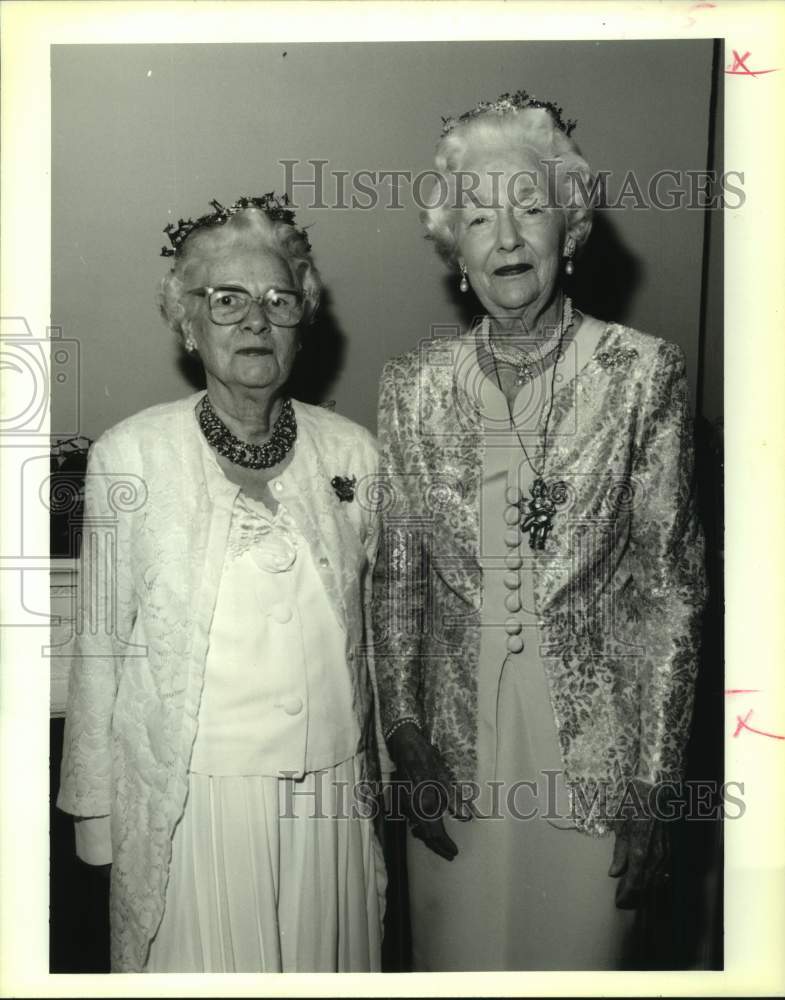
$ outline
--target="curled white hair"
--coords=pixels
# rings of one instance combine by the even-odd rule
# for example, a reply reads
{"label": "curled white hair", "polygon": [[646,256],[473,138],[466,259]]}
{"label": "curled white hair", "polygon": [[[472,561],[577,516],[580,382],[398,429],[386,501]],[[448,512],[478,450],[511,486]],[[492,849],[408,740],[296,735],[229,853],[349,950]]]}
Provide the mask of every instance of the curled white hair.
{"label": "curled white hair", "polygon": [[184,325],[194,307],[187,299],[188,274],[200,260],[210,256],[219,246],[222,254],[234,246],[243,246],[277,254],[287,264],[298,287],[303,295],[305,306],[304,323],[312,322],[317,312],[323,286],[320,275],[312,259],[310,245],[303,231],[282,220],[273,220],[263,211],[256,208],[249,208],[232,215],[225,223],[201,228],[189,235],[174,259],[174,265],[161,281],[158,297],[159,310],[169,328],[184,341],[186,336]]}
{"label": "curled white hair", "polygon": [[421,215],[428,237],[433,240],[439,253],[448,263],[455,264],[457,260],[456,226],[460,195],[459,175],[463,173],[465,165],[480,155],[485,156],[493,153],[526,152],[546,167],[546,174],[555,180],[555,190],[548,193],[564,213],[567,228],[579,247],[587,240],[591,229],[592,219],[591,195],[593,180],[590,169],[574,141],[557,126],[549,112],[542,108],[507,109],[503,114],[492,110],[458,124],[439,141],[435,156],[436,175],[429,200],[434,206],[422,209]]}

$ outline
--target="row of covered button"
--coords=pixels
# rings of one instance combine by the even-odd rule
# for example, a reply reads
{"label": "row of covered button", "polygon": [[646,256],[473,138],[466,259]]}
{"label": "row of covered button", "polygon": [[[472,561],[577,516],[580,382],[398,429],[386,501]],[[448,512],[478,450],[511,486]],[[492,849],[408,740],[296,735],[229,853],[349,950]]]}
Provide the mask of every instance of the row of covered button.
{"label": "row of covered button", "polygon": [[519,526],[521,514],[519,504],[521,494],[517,486],[510,486],[506,492],[507,506],[504,513],[504,520],[507,527],[505,534],[505,543],[509,550],[505,557],[506,572],[504,578],[504,584],[509,592],[505,598],[505,608],[512,613],[505,621],[505,629],[507,633],[507,648],[510,653],[517,654],[523,651],[524,641],[521,635],[523,623],[514,615],[522,609],[520,594],[520,571],[523,561],[519,551],[521,536]]}
{"label": "row of covered button", "polygon": [[[278,602],[268,608],[268,612],[275,621],[281,624],[285,624],[292,620],[293,614],[292,607],[282,602]],[[304,707],[303,699],[294,695],[274,705],[280,708],[288,715],[293,716],[300,714]],[[280,494],[283,490],[283,484],[277,480],[272,485],[276,493]],[[318,560],[320,567],[325,568],[329,566],[329,561],[326,557],[322,557]]]}

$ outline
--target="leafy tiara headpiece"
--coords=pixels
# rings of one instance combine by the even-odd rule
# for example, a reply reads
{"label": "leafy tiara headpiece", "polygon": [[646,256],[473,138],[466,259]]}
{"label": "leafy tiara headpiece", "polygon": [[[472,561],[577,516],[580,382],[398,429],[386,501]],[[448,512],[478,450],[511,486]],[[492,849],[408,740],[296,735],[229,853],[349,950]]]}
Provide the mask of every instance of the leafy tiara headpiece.
{"label": "leafy tiara headpiece", "polygon": [[494,102],[481,101],[474,108],[456,117],[442,117],[442,137],[447,135],[459,125],[488,113],[495,113],[500,116],[513,111],[517,111],[529,108],[538,108],[547,110],[550,114],[556,127],[569,137],[576,126],[578,121],[569,119],[565,121],[562,117],[562,108],[551,102],[538,100],[524,90],[518,90],[514,94],[504,93]]}
{"label": "leafy tiara headpiece", "polygon": [[[209,202],[214,211],[195,219],[179,219],[177,225],[170,223],[163,230],[170,240],[172,247],[162,247],[160,256],[175,256],[188,236],[196,230],[210,226],[222,225],[235,214],[249,208],[255,208],[265,212],[271,220],[284,222],[296,228],[294,211],[289,207],[289,197],[285,194],[278,196],[272,191],[259,197],[242,196],[233,205],[226,207],[214,199]],[[307,251],[311,249],[305,230],[297,230],[306,242]]]}

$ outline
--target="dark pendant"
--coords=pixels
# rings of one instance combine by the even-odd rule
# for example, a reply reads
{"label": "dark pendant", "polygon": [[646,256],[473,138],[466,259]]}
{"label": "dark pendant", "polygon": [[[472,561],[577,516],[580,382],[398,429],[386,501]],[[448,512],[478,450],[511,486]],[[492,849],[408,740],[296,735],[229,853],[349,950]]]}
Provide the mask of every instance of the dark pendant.
{"label": "dark pendant", "polygon": [[[519,526],[522,533],[528,533],[530,548],[534,550],[543,550],[547,539],[551,532],[557,507],[566,500],[567,492],[566,483],[559,481],[550,486],[539,476],[531,486],[529,499],[523,497],[518,503],[521,514]],[[524,512],[524,503],[528,509]]]}
{"label": "dark pendant", "polygon": [[348,477],[335,476],[331,481],[331,484],[341,502],[350,502],[354,499],[356,483],[356,476]]}
{"label": "dark pendant", "polygon": [[534,379],[537,373],[536,369],[528,362],[523,362],[517,367],[516,382],[517,386],[521,386],[530,382]]}

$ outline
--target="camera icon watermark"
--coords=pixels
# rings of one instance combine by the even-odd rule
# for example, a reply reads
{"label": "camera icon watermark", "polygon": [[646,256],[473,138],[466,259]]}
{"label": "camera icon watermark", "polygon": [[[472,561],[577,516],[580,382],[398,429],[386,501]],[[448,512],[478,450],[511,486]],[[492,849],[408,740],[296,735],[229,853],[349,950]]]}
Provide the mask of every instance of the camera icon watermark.
{"label": "camera icon watermark", "polygon": [[[559,343],[546,331],[545,337],[521,330],[506,337],[506,346],[528,361],[529,368],[522,364],[519,390],[511,407],[506,402],[500,379],[500,360],[486,344],[481,322],[475,321],[466,333],[454,325],[432,324],[429,337],[419,342],[419,391],[417,398],[417,424],[422,437],[457,443],[468,433],[486,433],[490,447],[519,439],[520,434],[538,435],[554,400],[558,396],[560,420],[549,425],[550,438],[569,437],[576,433],[576,406],[563,404],[576,401],[577,350],[573,342]],[[545,377],[538,377],[541,367]]]}
{"label": "camera icon watermark", "polygon": [[[18,489],[8,491],[18,528],[12,543],[4,546],[0,567],[5,574],[6,596],[1,625],[7,627],[57,627],[57,638],[40,650],[45,657],[62,654],[76,637],[101,631],[114,636],[119,647],[136,653],[144,648],[130,645],[128,636],[117,631],[119,622],[117,584],[121,569],[118,542],[122,520],[143,508],[147,500],[147,486],[141,478],[130,473],[87,473],[86,477],[56,475],[52,473],[48,454],[34,454],[22,461],[18,468]],[[70,558],[53,562],[50,555],[49,536],[40,530],[42,512],[46,515],[62,515],[67,525]],[[66,606],[59,600],[61,614],[54,614],[39,583],[49,579],[53,569],[70,571],[73,584]],[[81,551],[82,572],[75,575],[76,554]],[[16,587],[11,586],[11,574],[16,577]]]}
{"label": "camera icon watermark", "polygon": [[80,431],[79,395],[80,357],[78,340],[63,338],[62,327],[48,326],[45,337],[35,337],[25,317],[0,317],[0,369],[3,373],[4,389],[0,406],[0,446],[7,444],[9,438],[19,438],[22,444],[41,441],[48,444],[51,432],[47,425],[53,394],[57,399],[57,427],[51,430],[62,436],[76,436]]}
{"label": "camera icon watermark", "polygon": [[[4,530],[0,550],[0,567],[4,589],[2,625],[6,627],[48,627],[52,621],[49,605],[50,558],[48,524],[48,505],[42,501],[42,488],[46,493],[52,468],[52,431],[75,437],[79,431],[79,387],[80,353],[77,340],[64,338],[60,327],[47,327],[45,336],[35,336],[28,320],[22,316],[0,316],[0,368],[3,384],[0,406],[0,437],[4,482]],[[57,394],[59,427],[50,428],[51,402],[53,393]]]}

